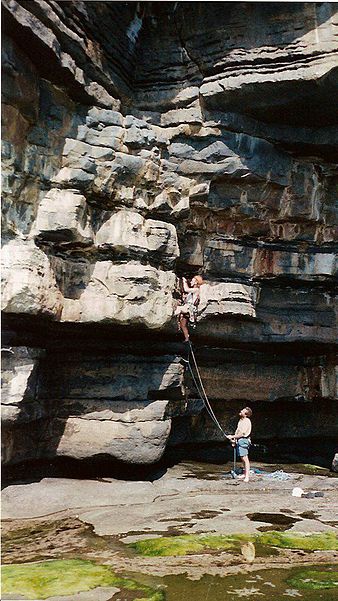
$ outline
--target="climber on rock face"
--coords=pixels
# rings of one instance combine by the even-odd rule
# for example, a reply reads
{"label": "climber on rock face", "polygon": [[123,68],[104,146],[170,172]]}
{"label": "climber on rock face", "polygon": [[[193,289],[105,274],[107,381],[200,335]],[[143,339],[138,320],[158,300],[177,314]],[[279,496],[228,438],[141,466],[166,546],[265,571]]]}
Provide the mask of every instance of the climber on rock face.
{"label": "climber on rock face", "polygon": [[193,328],[196,324],[196,317],[197,309],[200,299],[200,288],[203,283],[203,278],[198,275],[192,278],[190,287],[186,278],[182,277],[183,289],[183,304],[178,306],[175,311],[175,315],[178,316],[179,329],[183,332],[185,342],[189,342],[189,331],[188,326],[189,322]]}

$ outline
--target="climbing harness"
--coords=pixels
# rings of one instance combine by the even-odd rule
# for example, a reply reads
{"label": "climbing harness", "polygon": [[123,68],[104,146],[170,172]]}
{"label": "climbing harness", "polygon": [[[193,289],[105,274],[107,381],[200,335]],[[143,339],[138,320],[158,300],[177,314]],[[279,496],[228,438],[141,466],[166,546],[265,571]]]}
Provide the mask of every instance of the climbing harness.
{"label": "climbing harness", "polygon": [[198,310],[196,306],[194,305],[190,305],[189,318],[189,324],[190,328],[195,329],[197,324],[197,320]]}

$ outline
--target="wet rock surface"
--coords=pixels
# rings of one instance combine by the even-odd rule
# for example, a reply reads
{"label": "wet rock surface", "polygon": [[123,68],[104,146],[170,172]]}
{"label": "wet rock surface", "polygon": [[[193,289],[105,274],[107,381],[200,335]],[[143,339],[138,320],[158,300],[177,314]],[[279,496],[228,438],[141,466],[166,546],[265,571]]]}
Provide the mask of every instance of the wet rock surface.
{"label": "wet rock surface", "polygon": [[[209,464],[182,463],[151,482],[128,482],[107,477],[105,481],[43,478],[31,483],[10,484],[3,492],[3,561],[4,565],[50,560],[78,558],[111,567],[121,579],[130,574],[139,582],[163,587],[162,577],[187,574],[189,578],[202,584],[206,576],[216,578],[211,586],[216,586],[217,577],[255,574],[257,570],[268,570],[260,572],[267,581],[270,569],[304,566],[322,565],[322,570],[337,563],[337,525],[331,521],[337,505],[337,479],[303,474],[298,471],[289,471],[289,481],[263,480],[262,475],[253,475],[248,484],[232,479],[229,473],[230,465],[218,466]],[[204,536],[207,542],[204,549],[188,551],[178,554],[177,549],[168,554],[140,554],[134,545],[165,540],[176,542],[188,535],[195,545]],[[305,490],[317,490],[324,493],[324,497],[309,499],[291,497],[293,486],[300,486]],[[172,580],[165,593],[167,600],[181,581]],[[278,542],[278,536],[291,536],[292,544]],[[288,528],[285,532],[277,532],[276,523]],[[272,466],[260,465],[261,471],[271,472]],[[313,536],[316,543],[302,543],[304,536],[309,540]],[[135,598],[124,590],[122,599]],[[206,471],[213,476],[212,480],[203,476]],[[97,589],[97,594],[104,595],[106,589]],[[78,596],[72,595],[68,598],[75,601]],[[118,589],[123,588],[121,580]]]}

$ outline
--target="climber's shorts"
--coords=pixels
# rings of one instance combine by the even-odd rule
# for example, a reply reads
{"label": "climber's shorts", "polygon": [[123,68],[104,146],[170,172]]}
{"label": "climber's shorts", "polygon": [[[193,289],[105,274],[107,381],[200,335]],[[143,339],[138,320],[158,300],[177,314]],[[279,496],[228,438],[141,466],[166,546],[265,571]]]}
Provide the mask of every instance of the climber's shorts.
{"label": "climber's shorts", "polygon": [[187,303],[183,305],[178,305],[174,313],[177,317],[181,314],[188,316],[193,319],[195,319],[195,315],[197,311],[196,307],[191,303]]}
{"label": "climber's shorts", "polygon": [[249,451],[249,448],[251,444],[250,438],[249,438],[241,437],[243,438],[239,438],[236,444],[236,448],[238,456],[241,457],[247,456]]}

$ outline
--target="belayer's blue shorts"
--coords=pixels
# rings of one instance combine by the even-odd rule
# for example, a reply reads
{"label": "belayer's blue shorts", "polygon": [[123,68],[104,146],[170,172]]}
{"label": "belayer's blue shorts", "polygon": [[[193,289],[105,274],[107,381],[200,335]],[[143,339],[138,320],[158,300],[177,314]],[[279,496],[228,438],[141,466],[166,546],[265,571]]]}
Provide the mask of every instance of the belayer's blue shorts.
{"label": "belayer's blue shorts", "polygon": [[243,438],[239,438],[236,444],[236,447],[237,453],[239,457],[243,457],[248,455],[249,448],[251,444],[251,442],[249,438],[241,437]]}

